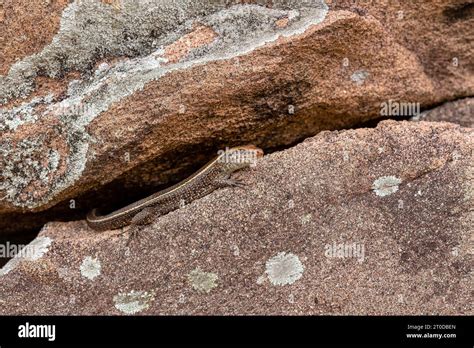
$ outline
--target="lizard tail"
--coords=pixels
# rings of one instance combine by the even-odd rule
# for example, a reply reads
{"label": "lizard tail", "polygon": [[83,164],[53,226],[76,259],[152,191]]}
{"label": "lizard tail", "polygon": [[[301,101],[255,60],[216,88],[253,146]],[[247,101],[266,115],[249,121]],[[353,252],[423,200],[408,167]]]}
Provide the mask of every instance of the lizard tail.
{"label": "lizard tail", "polygon": [[99,216],[97,215],[98,211],[98,210],[94,208],[94,209],[89,212],[86,217],[87,222],[93,222],[93,221],[98,219]]}

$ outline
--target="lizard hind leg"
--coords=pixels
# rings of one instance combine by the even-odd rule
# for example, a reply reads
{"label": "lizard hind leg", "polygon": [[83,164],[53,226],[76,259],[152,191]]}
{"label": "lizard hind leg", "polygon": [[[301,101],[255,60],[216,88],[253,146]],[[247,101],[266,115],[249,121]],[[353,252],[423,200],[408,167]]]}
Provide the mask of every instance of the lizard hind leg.
{"label": "lizard hind leg", "polygon": [[131,225],[137,226],[140,225],[146,225],[151,223],[153,219],[154,216],[153,211],[154,213],[153,208],[149,207],[143,209],[138,213],[131,219]]}
{"label": "lizard hind leg", "polygon": [[130,234],[127,243],[127,247],[133,239],[138,236],[139,228],[139,226],[142,226],[150,224],[153,221],[154,213],[153,209],[151,207],[147,207],[142,210],[133,217],[131,221],[130,230]]}
{"label": "lizard hind leg", "polygon": [[238,187],[243,188],[247,186],[246,183],[241,180],[234,178],[232,178],[229,176],[215,180],[215,182],[216,186],[221,188],[228,187]]}

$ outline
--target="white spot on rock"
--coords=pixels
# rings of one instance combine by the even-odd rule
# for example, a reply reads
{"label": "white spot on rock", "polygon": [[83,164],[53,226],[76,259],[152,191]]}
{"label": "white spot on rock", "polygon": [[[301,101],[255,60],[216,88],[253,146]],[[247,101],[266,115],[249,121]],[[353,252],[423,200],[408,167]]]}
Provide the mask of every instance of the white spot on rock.
{"label": "white spot on rock", "polygon": [[178,303],[182,304],[185,303],[186,299],[185,295],[184,294],[180,294],[178,298]]}
{"label": "white spot on rock", "polygon": [[233,251],[233,255],[237,257],[240,256],[240,250],[238,246],[239,245],[233,245],[232,247]]}
{"label": "white spot on rock", "polygon": [[271,218],[271,214],[266,208],[262,213],[264,219],[267,220]]}
{"label": "white spot on rock", "polygon": [[265,274],[258,277],[256,282],[257,282],[258,285],[260,285],[264,283],[266,279],[266,275]]}
{"label": "white spot on rock", "polygon": [[394,176],[383,176],[374,181],[372,188],[376,195],[382,197],[390,195],[398,191],[399,185],[402,181],[402,180]]}
{"label": "white spot on rock", "polygon": [[20,255],[24,255],[25,259],[32,261],[37,260],[43,256],[48,250],[53,240],[48,237],[37,237],[20,252]]}
{"label": "white spot on rock", "polygon": [[116,308],[122,312],[128,314],[134,314],[142,311],[149,308],[149,304],[153,301],[154,297],[154,292],[140,291],[132,291],[128,293],[120,293],[113,298],[114,303]]}
{"label": "white spot on rock", "polygon": [[22,261],[35,261],[39,259],[48,251],[53,239],[46,237],[37,237],[31,242],[27,245],[14,257],[0,269],[0,276],[8,273],[12,270]]}
{"label": "white spot on rock", "polygon": [[288,112],[291,116],[292,115],[295,113],[295,109],[294,105],[289,105],[288,108]]}
{"label": "white spot on rock", "polygon": [[462,155],[460,154],[456,151],[455,150],[452,154],[452,159],[454,160],[458,160],[462,158]]}
{"label": "white spot on rock", "polygon": [[291,253],[280,252],[275,256],[269,259],[266,263],[266,269],[265,273],[267,274],[268,278],[273,285],[281,285],[293,284],[297,280],[301,278],[304,270],[304,267],[301,262],[299,258],[295,255]]}
{"label": "white spot on rock", "polygon": [[296,10],[290,10],[288,13],[288,18],[290,21],[295,19],[299,17],[300,16],[300,12]]}
{"label": "white spot on rock", "polygon": [[191,271],[188,275],[188,280],[193,288],[198,291],[204,293],[209,293],[213,288],[217,287],[218,274],[207,272],[202,271],[199,267]]}
{"label": "white spot on rock", "polygon": [[349,161],[349,155],[348,151],[343,151],[343,161],[345,162]]}
{"label": "white spot on rock", "polygon": [[92,280],[101,274],[101,266],[100,262],[97,258],[93,258],[89,256],[87,256],[83,261],[80,267],[81,275],[91,280]]}
{"label": "white spot on rock", "polygon": [[311,213],[309,213],[305,215],[301,218],[301,223],[304,225],[311,221],[312,217]]}
{"label": "white spot on rock", "polygon": [[102,63],[98,66],[98,67],[96,71],[96,74],[98,74],[108,70],[110,68],[109,64],[108,64],[104,62]]}
{"label": "white spot on rock", "polygon": [[369,74],[367,71],[363,70],[357,70],[359,71],[355,71],[351,76],[351,80],[357,85],[362,85],[366,79],[369,75]]}

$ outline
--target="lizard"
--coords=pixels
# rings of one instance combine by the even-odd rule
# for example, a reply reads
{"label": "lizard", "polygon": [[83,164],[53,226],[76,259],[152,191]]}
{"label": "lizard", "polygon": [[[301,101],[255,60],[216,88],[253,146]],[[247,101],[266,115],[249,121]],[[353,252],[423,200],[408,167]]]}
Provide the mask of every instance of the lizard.
{"label": "lizard", "polygon": [[102,231],[116,229],[129,225],[133,227],[130,237],[136,233],[137,227],[149,224],[157,217],[164,215],[179,208],[183,205],[205,196],[217,189],[230,186],[245,186],[242,182],[230,177],[233,172],[251,165],[259,158],[263,157],[263,150],[253,145],[246,145],[225,150],[188,178],[172,186],[133,203],[106,215],[98,215],[97,209],[91,210],[87,215],[86,219],[88,226],[97,231]]}

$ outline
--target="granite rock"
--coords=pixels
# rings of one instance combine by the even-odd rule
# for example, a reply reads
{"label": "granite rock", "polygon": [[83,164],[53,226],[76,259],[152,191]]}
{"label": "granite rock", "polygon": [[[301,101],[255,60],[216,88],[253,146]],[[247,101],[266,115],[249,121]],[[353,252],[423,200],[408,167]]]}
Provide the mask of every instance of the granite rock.
{"label": "granite rock", "polygon": [[225,188],[161,217],[141,230],[138,237],[127,247],[127,231],[94,232],[83,221],[47,223],[22,257],[16,257],[2,268],[0,286],[0,314],[317,314],[417,314],[472,315],[472,252],[474,191],[473,130],[449,123],[383,121],[377,128],[323,132],[289,149],[264,156],[255,167],[234,174],[248,184],[247,188]]}

